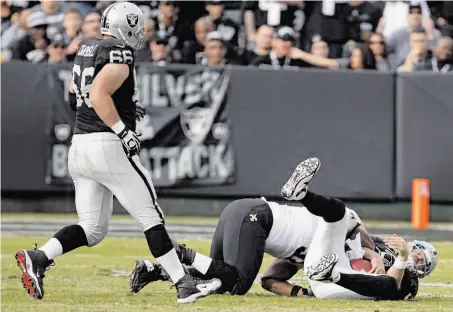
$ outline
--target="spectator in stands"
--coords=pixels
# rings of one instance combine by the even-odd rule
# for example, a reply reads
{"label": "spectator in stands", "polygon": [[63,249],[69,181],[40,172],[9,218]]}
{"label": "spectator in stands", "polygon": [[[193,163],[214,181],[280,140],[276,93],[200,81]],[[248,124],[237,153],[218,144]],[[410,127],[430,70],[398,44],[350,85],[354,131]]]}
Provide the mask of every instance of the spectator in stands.
{"label": "spectator in stands", "polygon": [[272,42],[272,49],[268,55],[263,56],[259,56],[252,61],[251,65],[268,68],[284,68],[307,67],[311,65],[298,58],[292,57],[292,49],[294,45],[295,39],[295,33],[293,29],[289,27],[285,26],[278,29],[276,33]]}
{"label": "spectator in stands", "polygon": [[35,24],[47,25],[46,34],[47,38],[51,39],[60,32],[61,25],[63,21],[65,7],[64,6],[64,2],[53,0],[41,0],[40,4],[37,5],[31,8],[31,12],[28,18],[28,24],[37,25]]}
{"label": "spectator in stands", "polygon": [[243,64],[249,64],[253,60],[259,57],[268,56],[272,48],[272,43],[274,32],[274,28],[266,24],[262,24],[258,29],[255,36],[255,40],[256,44],[253,50],[248,50],[244,53],[244,57]]}
{"label": "spectator in stands", "polygon": [[157,36],[167,40],[168,42],[167,48],[175,61],[178,61],[183,57],[181,52],[185,42],[193,40],[192,29],[190,25],[178,18],[178,14],[179,10],[176,1],[159,1],[159,11],[156,17],[153,18],[155,25]]}
{"label": "spectator in stands", "polygon": [[63,25],[64,31],[62,32],[65,49],[66,56],[67,60],[72,62],[74,60],[79,44],[83,38],[82,29],[81,31],[82,23],[82,15],[77,9],[73,8],[69,8],[64,12]]}
{"label": "spectator in stands", "polygon": [[301,41],[301,46],[308,52],[311,48],[311,39],[316,35],[320,35],[329,46],[329,57],[333,58],[337,58],[341,57],[343,50],[343,46],[349,39],[349,32],[347,20],[348,10],[348,4],[338,1],[329,1],[305,1],[305,6],[304,10],[305,14],[305,23],[302,30]]}
{"label": "spectator in stands", "polygon": [[68,61],[66,57],[65,50],[65,40],[63,36],[61,35],[56,35],[47,48],[47,55],[40,61],[43,62],[54,64],[58,64],[63,63]]}
{"label": "spectator in stands", "polygon": [[366,42],[369,36],[376,28],[378,24],[383,12],[381,8],[376,3],[360,0],[362,1],[348,1],[347,15],[347,19],[349,31],[349,39],[355,42]]}
{"label": "spectator in stands", "polygon": [[439,29],[442,35],[453,38],[453,1],[433,1],[428,4],[435,6],[433,7],[434,11],[433,16],[436,25]]}
{"label": "spectator in stands", "polygon": [[[4,22],[2,17],[1,40],[1,49],[2,57],[3,61],[7,61],[11,59],[12,55],[12,50],[19,40],[23,39],[27,34],[27,18],[30,13],[30,10],[26,9],[19,12],[12,14],[10,20]],[[1,5],[3,6],[4,1]]]}
{"label": "spectator in stands", "polygon": [[224,17],[224,3],[221,1],[207,1],[205,5],[206,10],[212,20],[213,24],[213,29],[221,34],[223,37],[224,42],[228,44],[230,50],[237,50],[238,45],[238,41],[239,27],[233,20]]}
{"label": "spectator in stands", "polygon": [[432,70],[435,72],[445,73],[453,71],[453,39],[450,37],[442,37],[438,42],[434,50],[434,57],[432,60]]}
{"label": "spectator in stands", "polygon": [[196,40],[189,43],[184,46],[183,51],[183,55],[182,62],[189,64],[200,64],[203,58],[205,57],[204,54],[205,46],[204,48],[206,38],[208,34],[213,31],[213,23],[211,18],[207,16],[198,19],[195,23],[195,38]]}
{"label": "spectator in stands", "polygon": [[27,35],[17,42],[12,48],[12,59],[19,60],[27,61],[27,60],[31,61],[36,58],[37,53],[31,53],[29,56],[29,53],[35,50],[37,46],[42,46],[42,41],[39,39],[47,39],[46,34],[47,23],[43,20],[32,20],[30,24],[28,17],[27,19],[28,31]]}
{"label": "spectator in stands", "polygon": [[229,63],[225,57],[227,53],[227,49],[226,44],[224,40],[223,35],[216,31],[213,31],[208,34],[205,41],[205,51],[204,49],[205,58],[201,62],[202,65],[215,66],[223,65]]}
{"label": "spectator in stands", "polygon": [[385,1],[383,15],[377,27],[376,32],[382,32],[387,41],[392,34],[408,27],[408,12],[410,5],[417,6],[421,8],[422,22],[423,26],[426,28],[430,27],[432,29],[433,24],[431,19],[431,15],[429,7],[427,4],[427,1],[420,0],[412,1],[407,1],[399,0],[397,1]]}
{"label": "spectator in stands", "polygon": [[327,58],[329,54],[329,49],[328,44],[324,41],[322,40],[321,36],[317,35],[312,38],[311,49],[311,53],[314,55],[319,56],[325,58]]}
{"label": "spectator in stands", "polygon": [[[155,29],[155,24],[153,19],[151,18],[146,18],[144,23],[146,40],[144,46],[140,49],[136,51],[136,61],[141,62],[145,62],[151,60],[152,60],[152,47],[151,47],[157,36]],[[162,38],[166,41],[167,41],[166,38]]]}
{"label": "spectator in stands", "polygon": [[205,8],[207,12],[213,23],[213,30],[219,32],[223,37],[224,44],[225,44],[227,49],[227,53],[226,58],[230,60],[237,59],[239,52],[239,26],[231,19],[225,16],[225,1],[215,0],[213,1],[207,1],[205,4]]}
{"label": "spectator in stands", "polygon": [[[88,14],[87,14],[83,22],[82,27],[83,38],[85,39],[92,38],[101,38],[100,27],[101,16],[99,12],[95,11],[92,12]],[[145,35],[146,33],[146,21],[145,23]]]}
{"label": "spectator in stands", "polygon": [[367,43],[375,59],[376,65],[377,70],[382,71],[387,71],[391,70],[391,65],[387,58],[387,48],[383,34],[379,33],[374,33],[369,36]]}
{"label": "spectator in stands", "polygon": [[[394,53],[395,54],[394,58],[397,64],[401,64],[405,60],[408,55],[409,51],[409,38],[414,29],[422,27],[422,7],[418,4],[410,4],[408,7],[408,13],[407,17],[408,23],[408,27],[399,30],[389,35],[387,41],[390,53]],[[434,34],[431,39],[425,31],[431,47],[434,46],[436,41],[440,38],[440,34],[438,30],[433,30]]]}
{"label": "spectator in stands", "polygon": [[169,42],[167,38],[162,38],[156,35],[150,42],[150,46],[151,50],[148,59],[138,59],[136,58],[138,62],[148,62],[160,67],[161,66],[166,66],[167,64],[174,63],[170,53]]}
{"label": "spectator in stands", "polygon": [[252,41],[256,41],[255,37],[260,26],[265,24],[273,27],[286,26],[293,28],[295,31],[295,36],[298,37],[303,24],[304,16],[302,9],[303,1],[290,1],[247,1],[245,5],[244,22],[247,40]]}
{"label": "spectator in stands", "polygon": [[432,70],[432,65],[431,60],[432,58],[432,54],[428,47],[428,40],[426,32],[422,26],[418,26],[420,27],[415,28],[410,35],[410,41],[409,45],[410,49],[408,54],[403,64],[397,69],[400,71],[407,72],[428,70]]}

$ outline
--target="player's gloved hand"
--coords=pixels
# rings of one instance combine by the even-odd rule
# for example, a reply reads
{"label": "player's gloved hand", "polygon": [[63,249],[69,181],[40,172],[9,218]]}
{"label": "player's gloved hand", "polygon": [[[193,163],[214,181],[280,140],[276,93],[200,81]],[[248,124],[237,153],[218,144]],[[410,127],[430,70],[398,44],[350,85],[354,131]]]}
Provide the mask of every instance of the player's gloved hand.
{"label": "player's gloved hand", "polygon": [[146,110],[144,106],[143,106],[137,102],[136,105],[136,120],[138,121],[143,118],[146,114]]}
{"label": "player's gloved hand", "polygon": [[120,138],[127,155],[129,158],[139,153],[141,143],[139,139],[140,134],[135,133],[135,132],[128,129],[121,120],[111,127],[112,129],[118,136]]}
{"label": "player's gloved hand", "polygon": [[398,257],[402,259],[400,260],[407,261],[409,254],[409,252],[407,244],[405,240],[401,237],[394,235],[393,236],[384,238],[384,243],[389,247],[393,249],[398,253]]}

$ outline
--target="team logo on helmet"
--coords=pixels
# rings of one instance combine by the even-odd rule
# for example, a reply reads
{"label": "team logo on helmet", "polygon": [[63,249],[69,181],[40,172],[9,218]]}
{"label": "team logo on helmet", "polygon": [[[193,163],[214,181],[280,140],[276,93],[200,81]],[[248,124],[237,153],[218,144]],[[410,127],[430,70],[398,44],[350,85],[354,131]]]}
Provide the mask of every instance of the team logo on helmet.
{"label": "team logo on helmet", "polygon": [[128,25],[132,28],[136,27],[138,22],[138,15],[133,13],[129,13],[131,14],[126,14]]}

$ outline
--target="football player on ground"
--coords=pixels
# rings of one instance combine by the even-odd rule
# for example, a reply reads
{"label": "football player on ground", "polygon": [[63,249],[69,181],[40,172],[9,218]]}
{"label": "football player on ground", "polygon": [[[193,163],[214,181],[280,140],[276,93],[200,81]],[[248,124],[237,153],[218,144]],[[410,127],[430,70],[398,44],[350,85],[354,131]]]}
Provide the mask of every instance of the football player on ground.
{"label": "football player on ground", "polygon": [[[320,218],[301,207],[283,205],[260,198],[254,199],[248,198],[235,201],[226,206],[220,217],[212,240],[210,258],[185,246],[175,243],[181,262],[192,267],[188,271],[197,276],[207,278],[218,277],[222,282],[222,286],[219,292],[228,292],[234,295],[245,295],[252,286],[261,266],[265,252],[279,259],[285,259],[297,265],[302,265],[307,251]],[[138,292],[147,284],[153,281],[168,279],[168,275],[160,265],[156,265],[146,260],[139,260],[130,278],[131,292]],[[340,206],[347,210],[341,201],[309,192],[300,202],[307,207],[321,207]],[[300,164],[298,168],[306,181],[310,180],[319,168],[321,162],[316,158],[310,158]],[[353,211],[349,210],[351,233],[355,233],[360,226],[357,215]],[[328,218],[339,218],[340,208],[338,213],[333,212]],[[344,232],[342,246],[348,237]]]}
{"label": "football player on ground", "polygon": [[23,286],[32,297],[42,299],[44,295],[43,280],[45,271],[56,257],[82,246],[92,247],[102,241],[106,234],[112,213],[113,194],[139,224],[144,233],[151,253],[160,263],[176,286],[178,303],[189,303],[214,292],[222,285],[219,279],[205,280],[197,279],[186,273],[181,263],[164,226],[163,214],[156,200],[156,195],[149,173],[140,163],[139,156],[140,142],[135,132],[136,106],[136,82],[134,66],[134,53],[145,41],[143,13],[137,6],[129,2],[116,2],[105,9],[101,21],[101,29],[102,39],[86,39],[80,43],[73,67],[73,78],[70,84],[69,93],[71,103],[77,110],[74,134],[68,157],[68,167],[75,186],[75,201],[79,220],[78,224],[67,226],[59,231],[39,249],[31,250],[19,250],[16,254],[17,263],[21,270]]}
{"label": "football player on ground", "polygon": [[[313,240],[307,253],[304,265],[304,271],[309,280],[314,296],[318,298],[334,299],[380,299],[393,300],[412,299],[418,292],[418,278],[430,274],[434,269],[437,263],[437,252],[431,244],[416,241],[410,244],[410,249],[403,238],[395,236],[384,238],[383,243],[397,255],[392,265],[385,274],[368,273],[355,271],[351,268],[350,261],[345,252],[343,238],[348,230],[348,214],[344,205],[316,206],[305,206],[312,213],[322,217],[313,236]],[[301,197],[308,196],[308,183],[303,174],[297,174],[297,168],[294,174],[282,189],[282,196],[289,200],[301,200]]]}

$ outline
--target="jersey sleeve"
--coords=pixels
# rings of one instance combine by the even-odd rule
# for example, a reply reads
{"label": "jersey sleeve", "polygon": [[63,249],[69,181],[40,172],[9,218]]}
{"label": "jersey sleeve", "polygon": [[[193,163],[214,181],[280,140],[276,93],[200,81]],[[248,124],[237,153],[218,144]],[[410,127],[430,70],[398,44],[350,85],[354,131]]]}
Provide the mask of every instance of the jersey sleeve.
{"label": "jersey sleeve", "polygon": [[133,65],[135,61],[135,56],[133,50],[129,47],[123,44],[118,40],[107,40],[99,45],[97,55],[97,65],[104,65],[112,63],[115,64],[122,64]]}

